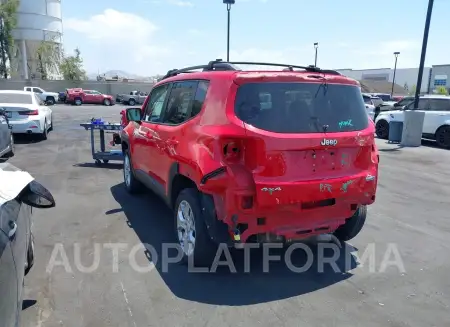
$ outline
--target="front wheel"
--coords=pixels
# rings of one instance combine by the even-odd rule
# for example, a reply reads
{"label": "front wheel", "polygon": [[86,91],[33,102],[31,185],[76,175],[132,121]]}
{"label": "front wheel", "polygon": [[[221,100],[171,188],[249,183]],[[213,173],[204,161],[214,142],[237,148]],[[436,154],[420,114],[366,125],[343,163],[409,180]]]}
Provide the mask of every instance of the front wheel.
{"label": "front wheel", "polygon": [[439,146],[443,148],[449,149],[450,147],[450,126],[441,126],[436,133],[436,141],[438,145]]}
{"label": "front wheel", "polygon": [[82,100],[79,98],[78,98],[74,100],[74,104],[77,106],[83,105],[82,104]]}
{"label": "front wheel", "polygon": [[55,100],[53,97],[48,97],[46,100],[47,105],[54,105],[56,101]]}
{"label": "front wheel", "polygon": [[110,106],[111,105],[111,101],[108,99],[104,99],[103,105],[104,104],[106,106]]}
{"label": "front wheel", "polygon": [[379,120],[376,124],[376,134],[378,138],[383,139],[387,139],[389,136],[389,123],[385,120],[381,119],[383,120]]}
{"label": "front wheel", "polygon": [[124,182],[127,190],[130,194],[134,194],[140,192],[142,189],[142,185],[136,178],[132,166],[130,154],[127,151],[124,156],[123,168]]}
{"label": "front wheel", "polygon": [[26,264],[25,267],[25,275],[27,275],[30,271],[34,264],[35,251],[34,250],[34,237],[32,233],[30,235],[29,247],[28,247]]}
{"label": "front wheel", "polygon": [[134,106],[136,103],[134,99],[131,99],[128,101],[130,106]]}
{"label": "front wheel", "polygon": [[360,206],[353,216],[346,220],[345,224],[340,226],[333,234],[341,241],[348,241],[352,239],[357,236],[362,229],[366,219],[367,213],[367,206]]}
{"label": "front wheel", "polygon": [[211,266],[217,249],[217,244],[213,243],[207,229],[202,212],[200,202],[199,193],[196,189],[188,188],[181,191],[177,198],[174,211],[175,217],[176,234],[183,254],[182,263],[185,264],[192,262],[197,266]]}

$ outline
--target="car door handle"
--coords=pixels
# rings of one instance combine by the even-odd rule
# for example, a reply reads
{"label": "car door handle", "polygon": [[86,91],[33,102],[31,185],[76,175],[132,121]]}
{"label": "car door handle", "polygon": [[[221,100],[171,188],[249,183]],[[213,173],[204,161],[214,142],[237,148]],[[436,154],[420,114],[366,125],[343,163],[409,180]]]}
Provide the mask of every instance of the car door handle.
{"label": "car door handle", "polygon": [[8,233],[8,236],[11,241],[15,238],[16,233],[17,229],[17,225],[14,221],[10,221],[9,224],[10,229]]}

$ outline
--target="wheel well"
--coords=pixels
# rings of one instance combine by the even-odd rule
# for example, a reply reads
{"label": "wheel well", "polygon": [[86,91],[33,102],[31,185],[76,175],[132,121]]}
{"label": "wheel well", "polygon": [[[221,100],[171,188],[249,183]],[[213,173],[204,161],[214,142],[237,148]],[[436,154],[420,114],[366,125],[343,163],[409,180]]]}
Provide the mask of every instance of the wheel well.
{"label": "wheel well", "polygon": [[450,127],[450,125],[445,125],[447,124],[443,125],[442,125],[436,129],[435,136],[436,137],[438,132],[443,128],[448,127]]}
{"label": "wheel well", "polygon": [[48,96],[47,95],[46,100],[51,99],[55,100],[55,97],[53,96]]}
{"label": "wheel well", "polygon": [[194,181],[183,175],[179,174],[177,174],[172,181],[172,184],[170,198],[172,206],[174,206],[177,198],[179,194],[183,189],[190,188],[194,188],[196,189],[197,187]]}

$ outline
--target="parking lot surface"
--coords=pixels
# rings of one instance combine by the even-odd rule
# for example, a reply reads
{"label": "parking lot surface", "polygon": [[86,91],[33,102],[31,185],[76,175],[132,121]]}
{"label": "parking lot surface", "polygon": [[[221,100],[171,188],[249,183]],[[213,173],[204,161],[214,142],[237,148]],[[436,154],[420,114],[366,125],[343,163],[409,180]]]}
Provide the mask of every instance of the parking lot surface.
{"label": "parking lot surface", "polygon": [[[356,262],[344,267],[338,273],[326,268],[321,274],[315,265],[303,273],[290,272],[283,264],[273,263],[265,274],[257,257],[253,260],[250,273],[243,272],[238,261],[236,274],[222,269],[215,273],[187,273],[187,267],[172,264],[168,272],[163,272],[160,265],[151,265],[152,257],[139,244],[151,244],[160,255],[162,242],[174,242],[173,216],[160,200],[150,193],[134,197],[127,194],[123,185],[121,166],[112,164],[100,167],[94,166],[90,152],[89,133],[78,125],[93,117],[119,122],[120,106],[71,106],[57,105],[53,108],[55,125],[47,141],[31,141],[27,138],[19,138],[15,157],[9,162],[29,172],[52,192],[56,201],[56,208],[34,212],[34,230],[36,246],[36,263],[25,281],[26,290],[22,323],[23,327],[69,327],[218,326],[365,326],[443,326],[448,324],[450,300],[449,256],[450,222],[450,151],[424,146],[417,148],[401,148],[377,139],[380,149],[380,176],[376,203],[370,207],[368,218],[362,232],[340,251],[341,257],[355,258],[356,253],[363,262],[362,254],[368,249],[375,249],[373,265],[367,259],[362,266]],[[55,246],[59,252],[57,260],[62,261],[61,248],[67,256],[68,266],[50,265]],[[389,259],[396,259],[397,248],[404,270],[397,265],[386,266],[385,253],[390,253]],[[112,250],[103,246],[110,244],[123,243],[115,263]],[[100,266],[90,269],[96,255],[100,255]],[[303,257],[293,258],[301,266]],[[141,271],[131,268],[138,265]]]}

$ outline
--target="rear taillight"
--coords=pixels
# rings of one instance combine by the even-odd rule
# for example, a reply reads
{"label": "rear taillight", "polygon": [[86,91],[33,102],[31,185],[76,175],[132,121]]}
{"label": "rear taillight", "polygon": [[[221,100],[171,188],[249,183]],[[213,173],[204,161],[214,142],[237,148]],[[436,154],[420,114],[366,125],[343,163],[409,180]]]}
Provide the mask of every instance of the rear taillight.
{"label": "rear taillight", "polygon": [[23,111],[18,113],[21,115],[27,115],[25,116],[34,115],[39,115],[39,111],[37,110],[32,110],[28,111]]}

